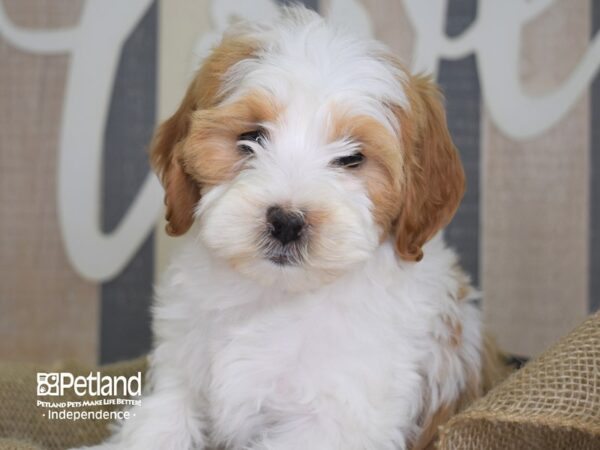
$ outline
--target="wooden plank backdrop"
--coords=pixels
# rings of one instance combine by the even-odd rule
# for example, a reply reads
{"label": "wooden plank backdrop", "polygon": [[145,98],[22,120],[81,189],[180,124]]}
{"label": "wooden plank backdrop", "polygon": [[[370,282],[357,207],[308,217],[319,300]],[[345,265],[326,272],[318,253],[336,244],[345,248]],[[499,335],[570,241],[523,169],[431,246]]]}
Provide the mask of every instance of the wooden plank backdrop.
{"label": "wooden plank backdrop", "polygon": [[[68,357],[88,362],[96,362],[98,346],[99,308],[98,285],[81,278],[67,260],[60,235],[57,214],[57,147],[64,89],[69,61],[66,55],[41,56],[18,50],[0,38],[0,311],[0,359],[48,361]],[[47,2],[11,0],[4,2],[6,12],[16,24],[33,28],[67,27],[78,21],[81,5],[79,1],[62,0],[53,2],[50,8]]]}
{"label": "wooden plank backdrop", "polygon": [[[470,183],[466,198],[447,234],[483,294],[482,306],[486,322],[504,349],[516,354],[535,355],[573,327],[600,304],[597,269],[600,265],[599,133],[594,123],[600,113],[600,81],[592,87],[593,95],[584,94],[557,124],[536,137],[523,140],[506,135],[491,116],[482,91],[480,63],[472,53],[439,62],[437,77],[446,94],[450,129],[460,149]],[[86,281],[68,260],[61,236],[57,210],[57,165],[61,116],[70,57],[64,54],[42,55],[19,49],[5,39],[0,28],[0,359],[47,361],[72,358],[86,362],[109,361],[144,354],[150,346],[148,316],[151,286],[165,267],[178,241],[166,237],[159,217],[156,228],[122,272],[110,280]],[[108,233],[120,220],[148,170],[144,155],[154,123],[169,116],[175,110],[186,88],[207,35],[214,32],[223,21],[223,9],[237,5],[211,0],[158,0],[151,5],[124,43],[106,121],[104,175],[102,228]],[[600,27],[600,0],[557,0],[522,30],[519,71],[524,91],[541,96],[561,85],[581,58],[594,31]],[[408,0],[305,0],[315,10],[361,14],[374,35],[410,65],[415,59],[420,30],[410,20]],[[7,16],[14,24],[32,29],[50,29],[77,25],[85,0],[1,0]],[[444,33],[459,37],[477,18],[480,5],[477,0],[450,0],[428,5],[433,10],[444,5]],[[239,0],[240,11],[248,11],[247,2],[254,1],[257,8],[284,3],[274,0]]]}
{"label": "wooden plank backdrop", "polygon": [[[485,111],[483,120],[482,149],[484,156],[482,189],[483,275],[484,309],[486,321],[504,349],[529,356],[540,351],[581,322],[588,312],[589,180],[589,151],[590,121],[589,98],[585,96],[579,100],[566,117],[545,134],[523,142],[509,138],[499,131]],[[546,93],[562,83],[580,59],[589,42],[591,20],[589,3],[560,1],[541,14],[524,29],[521,53],[521,78],[525,90],[538,94]]]}

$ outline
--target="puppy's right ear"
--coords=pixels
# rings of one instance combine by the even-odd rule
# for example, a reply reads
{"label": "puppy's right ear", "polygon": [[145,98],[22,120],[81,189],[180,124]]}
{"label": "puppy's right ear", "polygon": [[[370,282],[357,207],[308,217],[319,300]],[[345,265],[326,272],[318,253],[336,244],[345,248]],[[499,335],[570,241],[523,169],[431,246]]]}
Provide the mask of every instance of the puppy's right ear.
{"label": "puppy's right ear", "polygon": [[243,26],[233,27],[206,59],[189,87],[181,104],[173,116],[160,125],[152,141],[150,152],[151,164],[161,180],[165,191],[166,218],[168,222],[166,230],[169,235],[178,236],[187,232],[194,220],[194,209],[201,196],[201,184],[187,172],[182,151],[190,129],[190,123],[194,111],[213,108],[221,101],[222,92],[221,87],[227,70],[241,60],[253,57],[260,44],[244,30]]}
{"label": "puppy's right ear", "polygon": [[167,221],[166,232],[172,236],[179,236],[185,233],[192,226],[194,207],[200,199],[200,185],[184,170],[181,151],[185,139],[188,133],[190,116],[193,110],[188,99],[190,92],[176,113],[159,127],[152,142],[150,153],[151,164],[161,180],[165,191],[164,201],[166,208],[165,217]]}

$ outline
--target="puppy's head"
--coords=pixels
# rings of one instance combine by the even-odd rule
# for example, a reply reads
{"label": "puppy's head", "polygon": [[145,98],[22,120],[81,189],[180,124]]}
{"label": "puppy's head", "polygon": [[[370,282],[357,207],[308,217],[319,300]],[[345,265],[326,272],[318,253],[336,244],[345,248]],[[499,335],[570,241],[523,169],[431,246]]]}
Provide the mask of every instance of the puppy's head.
{"label": "puppy's head", "polygon": [[368,258],[383,241],[392,238],[400,258],[417,262],[423,257],[422,245],[452,218],[464,191],[464,176],[460,160],[447,129],[441,96],[428,77],[411,76],[376,42],[352,39],[330,28],[320,17],[305,10],[288,10],[277,26],[237,25],[230,29],[199,70],[177,112],[159,127],[150,155],[164,186],[169,235],[182,235],[198,220],[200,237],[212,252],[243,273],[264,283],[283,281],[298,288],[328,281]]}

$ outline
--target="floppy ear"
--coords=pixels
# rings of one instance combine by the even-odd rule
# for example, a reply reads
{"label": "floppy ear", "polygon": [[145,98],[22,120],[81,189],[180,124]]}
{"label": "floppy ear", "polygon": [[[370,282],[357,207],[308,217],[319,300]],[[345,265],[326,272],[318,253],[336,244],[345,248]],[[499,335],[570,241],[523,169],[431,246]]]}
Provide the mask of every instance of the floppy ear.
{"label": "floppy ear", "polygon": [[182,152],[190,127],[190,123],[194,111],[213,108],[219,103],[221,94],[220,89],[226,71],[238,61],[252,56],[258,45],[246,35],[233,33],[226,36],[207,58],[189,87],[183,100],[176,113],[160,125],[151,143],[150,152],[151,164],[161,180],[165,191],[166,218],[168,222],[166,232],[173,237],[184,234],[192,226],[194,208],[201,196],[201,186],[186,170]]}
{"label": "floppy ear", "polygon": [[406,84],[407,93],[410,104],[410,111],[400,110],[399,117],[402,134],[404,157],[404,180],[401,210],[397,219],[395,235],[397,253],[406,261],[420,261],[423,256],[422,246],[439,230],[449,223],[457,209],[465,191],[465,176],[458,152],[453,143],[447,127],[442,95],[428,76],[411,76]]}
{"label": "floppy ear", "polygon": [[166,208],[165,217],[167,221],[166,232],[172,236],[178,236],[184,234],[191,226],[193,222],[193,208],[200,198],[200,186],[184,171],[180,153],[183,142],[188,133],[191,110],[187,104],[190,101],[186,98],[176,113],[159,127],[152,142],[150,152],[151,164],[161,180],[165,191],[164,201]]}

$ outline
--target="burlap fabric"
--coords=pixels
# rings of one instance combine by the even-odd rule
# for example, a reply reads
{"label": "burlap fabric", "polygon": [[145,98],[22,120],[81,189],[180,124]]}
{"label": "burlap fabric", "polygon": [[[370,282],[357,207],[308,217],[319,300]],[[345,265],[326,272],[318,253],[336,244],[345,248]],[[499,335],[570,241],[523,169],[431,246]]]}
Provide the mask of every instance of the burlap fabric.
{"label": "burlap fabric", "polygon": [[0,438],[0,449],[7,450],[45,450],[38,445],[26,440],[14,439],[8,439]]}
{"label": "burlap fabric", "polygon": [[439,446],[440,450],[585,450],[600,449],[600,312],[598,312],[542,355],[511,376],[460,414],[451,419],[441,430]]}
{"label": "burlap fabric", "polygon": [[[108,436],[108,420],[48,420],[46,408],[36,406],[38,399],[45,399],[37,396],[37,372],[70,372],[76,375],[87,375],[92,369],[69,363],[44,367],[22,364],[0,363],[0,450],[55,450],[98,443]],[[99,369],[103,375],[133,375],[146,369],[146,357],[130,361],[104,366]],[[77,397],[72,392],[61,397],[53,397],[51,401],[77,401],[97,398],[85,397]],[[84,410],[93,411],[101,409],[107,411],[114,410],[116,406],[86,406]]]}

